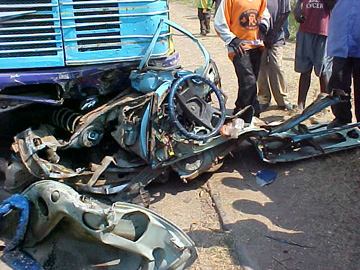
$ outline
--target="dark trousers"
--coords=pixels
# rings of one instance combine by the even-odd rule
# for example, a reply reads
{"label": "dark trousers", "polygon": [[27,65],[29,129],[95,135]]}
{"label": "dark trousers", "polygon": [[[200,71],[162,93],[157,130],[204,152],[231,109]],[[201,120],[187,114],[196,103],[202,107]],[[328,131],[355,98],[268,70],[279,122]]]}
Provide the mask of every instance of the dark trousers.
{"label": "dark trousers", "polygon": [[259,102],[257,96],[257,80],[259,72],[262,52],[260,48],[254,48],[256,49],[247,50],[242,57],[235,55],[233,59],[233,62],[238,80],[238,96],[235,105],[236,107],[234,111],[235,112],[239,111],[248,105],[252,105],[255,111],[255,116],[259,116],[260,112]]}
{"label": "dark trousers", "polygon": [[215,0],[215,15],[221,3],[221,0]]}
{"label": "dark trousers", "polygon": [[210,32],[210,23],[211,13],[211,9],[207,9],[207,12],[204,13],[202,8],[198,8],[198,17],[200,21],[200,29],[201,33],[205,34]]}
{"label": "dark trousers", "polygon": [[[355,114],[358,123],[360,120],[360,58],[346,58],[334,57],[333,62],[332,74],[329,83],[329,90],[340,89],[350,96],[351,94],[351,89],[352,77],[354,84],[354,92]],[[337,120],[341,121],[343,123],[351,123],[352,120],[351,105],[350,99],[347,101],[336,104],[332,106],[332,110]]]}

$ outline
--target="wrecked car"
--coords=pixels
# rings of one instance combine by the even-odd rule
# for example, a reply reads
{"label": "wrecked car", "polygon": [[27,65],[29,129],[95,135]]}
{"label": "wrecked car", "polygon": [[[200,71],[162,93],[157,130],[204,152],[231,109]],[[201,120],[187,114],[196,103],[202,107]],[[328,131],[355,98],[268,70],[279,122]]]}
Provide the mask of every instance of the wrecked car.
{"label": "wrecked car", "polygon": [[[2,260],[15,270],[25,266],[29,269],[184,269],[193,263],[197,256],[194,244],[186,234],[165,219],[146,209],[125,202],[134,202],[148,207],[150,198],[144,187],[152,181],[166,181],[173,170],[185,181],[193,179],[202,173],[215,171],[221,167],[224,158],[243,140],[250,140],[266,162],[280,162],[299,159],[357,146],[359,139],[358,123],[327,131],[326,126],[306,127],[302,122],[325,107],[341,101],[341,95],[323,96],[303,112],[283,123],[269,124],[253,117],[253,108],[249,106],[234,115],[225,111],[226,96],[221,89],[220,75],[208,52],[192,34],[168,20],[168,1],[68,0],[0,0],[0,56],[2,63],[0,74],[0,110],[3,133],[11,126],[14,139],[11,145],[11,157],[0,164],[6,177],[5,186],[8,191],[21,193],[5,201],[0,207],[1,237],[8,238]],[[179,56],[172,47],[172,31],[177,31],[191,39],[203,54],[204,64],[195,70],[186,70],[180,65]],[[78,194],[91,194],[91,198]]]}
{"label": "wrecked car", "polygon": [[[231,149],[226,143],[228,138],[217,135],[226,118],[224,95],[218,88],[220,80],[215,63],[211,61],[208,52],[190,33],[170,21],[161,19],[141,60],[135,68],[122,67],[120,73],[111,74],[106,78],[115,77],[126,81],[118,87],[113,87],[114,92],[97,93],[96,83],[92,84],[93,89],[89,92],[82,92],[84,99],[66,96],[79,86],[71,80],[71,85],[61,98],[57,100],[32,93],[28,96],[20,95],[0,95],[3,102],[16,100],[35,103],[37,108],[28,106],[20,112],[36,120],[34,125],[17,134],[12,145],[13,158],[5,170],[6,178],[5,188],[13,191],[22,189],[38,179],[51,179],[64,181],[82,191],[100,194],[118,194],[113,201],[124,200],[139,195],[141,200],[146,200],[146,193],[142,188],[155,178],[166,178],[170,169],[177,171],[183,179],[191,179],[203,172],[214,168]],[[174,54],[162,61],[161,65],[152,60],[157,54],[156,47],[171,27],[187,35],[200,47],[205,59],[205,64],[194,72],[181,69],[176,63],[177,55]],[[95,74],[108,75],[101,68],[97,67]],[[83,80],[91,80],[82,69]],[[26,85],[21,76],[17,76],[17,80]],[[14,75],[1,74],[9,80]],[[25,73],[24,78],[30,74]]]}
{"label": "wrecked car", "polygon": [[[13,111],[18,114],[22,127],[13,138],[11,160],[6,162],[3,170],[6,176],[5,189],[15,192],[24,189],[37,180],[54,180],[63,182],[82,192],[108,196],[113,201],[129,201],[149,205],[149,197],[144,187],[154,180],[166,181],[171,171],[175,171],[185,181],[195,178],[203,172],[211,172],[220,168],[224,157],[232,151],[238,142],[247,139],[253,143],[263,159],[268,162],[280,162],[291,161],[357,146],[359,137],[358,124],[327,130],[325,124],[307,128],[302,122],[317,112],[337,102],[341,102],[342,95],[323,96],[299,115],[294,116],[283,123],[269,124],[254,117],[252,107],[246,107],[235,115],[227,113],[225,106],[226,96],[222,90],[218,71],[208,52],[192,34],[167,19],[168,10],[166,1],[147,1],[139,7],[131,6],[140,2],[96,1],[70,1],[44,0],[47,4],[35,4],[26,8],[15,5],[11,8],[31,14],[17,14],[16,18],[7,14],[0,30],[12,37],[18,35],[19,24],[32,21],[33,12],[41,5],[41,14],[50,12],[55,24],[49,28],[64,29],[57,34],[52,48],[61,59],[56,62],[59,68],[29,70],[22,72],[8,70],[0,72],[0,99],[4,112]],[[179,64],[179,55],[172,51],[170,28],[188,36],[203,54],[204,64],[195,70],[185,70]],[[36,68],[49,50],[37,48],[30,51],[26,50],[24,56],[35,57],[33,62],[25,61],[32,68]],[[16,56],[17,50],[23,50],[21,41],[15,41],[19,49],[0,52],[10,64],[14,70],[21,61]],[[121,25],[124,21],[128,22],[133,32]],[[33,31],[40,27],[30,26]],[[57,44],[57,35],[62,36]],[[75,32],[70,37],[68,31]]]}
{"label": "wrecked car", "polygon": [[[43,0],[15,2],[0,1],[0,30],[3,41],[0,47],[0,56],[5,64],[0,70],[0,106],[2,115],[9,113],[9,125],[2,124],[5,131],[10,125],[18,132],[12,146],[13,158],[5,164],[6,183],[5,187],[12,191],[22,190],[37,179],[51,179],[64,181],[80,190],[101,194],[116,194],[133,184],[134,193],[155,178],[166,178],[171,166],[184,175],[198,174],[207,169],[217,160],[218,153],[202,142],[202,138],[214,136],[224,122],[225,108],[221,94],[217,87],[220,81],[216,67],[205,50],[191,34],[167,20],[169,11],[167,1],[94,1]],[[178,64],[178,54],[173,54],[170,26],[190,36],[198,45],[206,58],[205,65],[195,72],[181,70]],[[193,119],[187,119],[181,124],[182,130],[195,130],[193,137],[200,136],[198,142],[190,142],[172,122],[178,113],[185,119],[182,111],[173,106],[169,110],[168,95],[175,79],[190,76],[172,90],[173,94],[179,89],[191,83],[191,90],[181,98],[183,106],[199,110],[191,115],[195,119],[201,110],[208,113],[201,120],[205,126],[196,127]],[[200,157],[205,150],[210,153],[203,166],[187,170],[180,161],[196,154]],[[211,96],[210,91],[214,91],[221,106],[219,110],[213,109],[213,116],[205,109]],[[189,95],[200,88],[199,97],[190,104],[186,104]],[[146,200],[146,192],[140,189],[141,200]],[[185,112],[190,115],[192,109]],[[208,135],[196,135],[204,132]],[[131,194],[129,187],[126,194]]]}

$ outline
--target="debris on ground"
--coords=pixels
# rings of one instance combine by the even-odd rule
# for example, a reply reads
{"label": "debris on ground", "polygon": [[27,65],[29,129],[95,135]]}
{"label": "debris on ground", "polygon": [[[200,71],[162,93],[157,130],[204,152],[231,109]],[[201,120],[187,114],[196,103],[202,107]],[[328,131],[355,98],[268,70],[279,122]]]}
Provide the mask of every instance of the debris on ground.
{"label": "debris on ground", "polygon": [[275,180],[277,176],[277,172],[270,170],[261,170],[256,173],[256,183],[261,187],[265,186],[266,185],[270,184]]}

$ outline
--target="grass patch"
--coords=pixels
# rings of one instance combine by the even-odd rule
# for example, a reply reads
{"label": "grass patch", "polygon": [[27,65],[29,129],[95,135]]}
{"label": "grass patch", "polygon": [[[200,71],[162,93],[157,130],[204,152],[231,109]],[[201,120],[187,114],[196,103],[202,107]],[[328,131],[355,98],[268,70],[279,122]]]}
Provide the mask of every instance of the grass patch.
{"label": "grass patch", "polygon": [[294,17],[294,15],[295,14],[291,13],[289,15],[289,29],[290,35],[289,40],[294,41],[296,40],[296,34],[299,28],[299,24],[296,21]]}

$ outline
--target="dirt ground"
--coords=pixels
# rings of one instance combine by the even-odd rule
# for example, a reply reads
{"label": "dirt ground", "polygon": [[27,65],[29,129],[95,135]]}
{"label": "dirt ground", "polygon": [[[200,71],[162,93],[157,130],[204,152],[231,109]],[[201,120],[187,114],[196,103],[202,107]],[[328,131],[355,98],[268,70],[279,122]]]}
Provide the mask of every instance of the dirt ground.
{"label": "dirt ground", "polygon": [[[216,173],[204,175],[189,183],[180,183],[176,177],[165,185],[150,187],[153,197],[151,208],[173,221],[190,234],[196,243],[199,251],[199,259],[191,269],[242,269],[241,265],[247,269],[322,270],[359,269],[360,261],[360,202],[359,151],[355,150],[299,162],[272,165],[262,162],[252,146],[243,144],[237,152],[227,158],[223,167]],[[237,83],[232,64],[227,57],[226,50],[222,42],[213,31],[206,37],[199,36],[199,25],[196,7],[173,1],[169,3],[171,10],[171,19],[193,33],[207,49],[217,64],[222,78],[222,87],[228,96],[227,108],[232,108],[237,94]],[[295,43],[288,43],[285,48],[284,63],[289,100],[296,105],[299,75],[293,71]],[[200,59],[200,53],[196,52],[194,44],[186,38],[175,36],[175,47],[180,53],[183,66],[193,71]],[[256,185],[254,174],[261,169],[275,170],[278,174],[276,181],[268,186],[261,188]],[[209,187],[218,195],[226,216],[226,223],[229,232],[222,231],[213,203],[209,195]],[[266,119],[279,119],[288,117],[297,112],[278,111],[273,103],[269,111],[260,116]],[[314,75],[307,99],[308,104],[315,100],[319,92],[319,81]],[[322,121],[332,120],[330,109],[318,114],[316,119]]]}
{"label": "dirt ground", "polygon": [[[188,183],[183,183],[174,175],[167,184],[154,184],[149,187],[152,199],[150,208],[173,222],[188,233],[196,243],[200,257],[190,270],[229,270],[236,269],[271,270],[352,270],[359,269],[360,261],[360,202],[359,198],[360,184],[360,172],[359,149],[298,162],[272,165],[262,162],[251,145],[244,143],[239,149],[225,159],[224,165],[217,173],[203,175]],[[237,94],[237,81],[231,62],[227,59],[226,49],[213,30],[206,38],[199,35],[199,25],[196,8],[183,3],[170,1],[171,19],[194,34],[211,54],[212,59],[216,61],[222,77],[222,87],[228,96],[227,108],[232,108]],[[180,52],[183,66],[194,71],[202,57],[193,42],[176,34],[175,39],[176,50]],[[294,59],[294,44],[290,43],[285,47],[284,64],[290,102],[295,104],[297,97],[298,74],[293,71]],[[276,171],[278,175],[276,181],[269,185],[261,188],[256,184],[254,174],[261,169],[270,169]],[[297,112],[286,112],[277,110],[274,103],[268,112],[261,114],[262,118],[274,118],[279,119],[288,117]],[[224,222],[227,230],[223,230],[210,195],[210,191],[222,206],[226,218]],[[314,77],[308,96],[308,105],[318,96],[318,81]],[[330,110],[318,115],[323,122],[331,119]]]}

